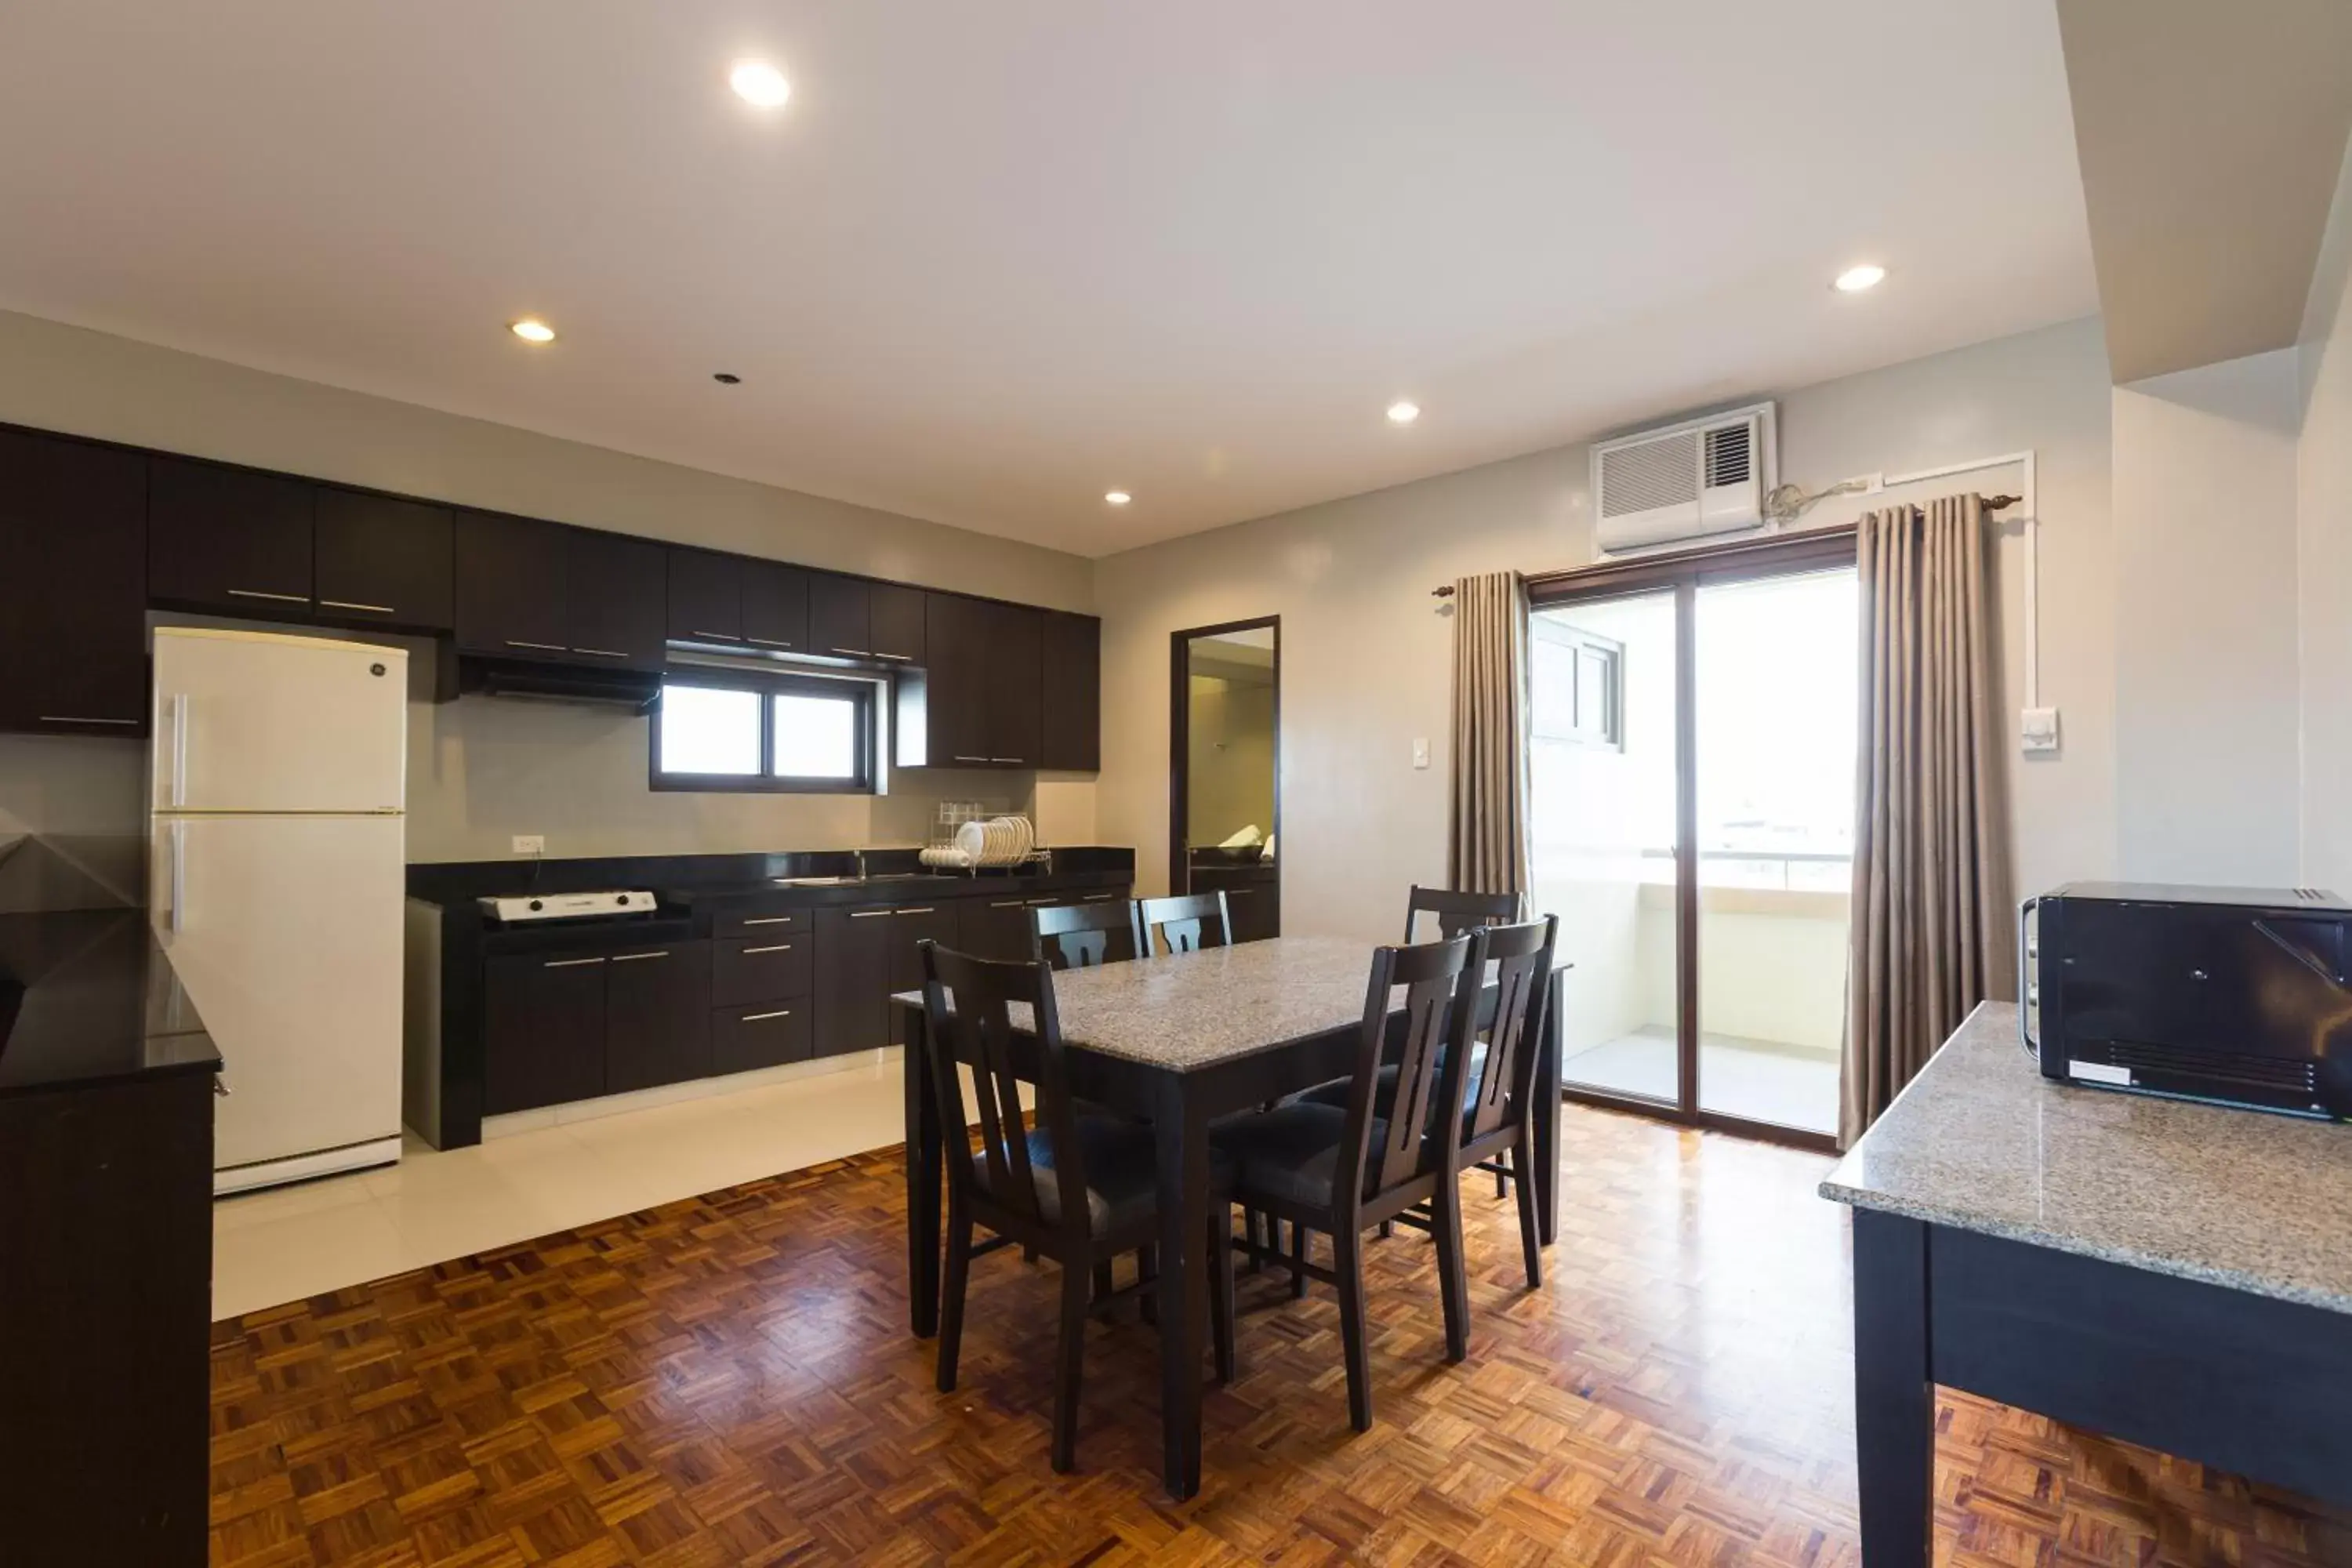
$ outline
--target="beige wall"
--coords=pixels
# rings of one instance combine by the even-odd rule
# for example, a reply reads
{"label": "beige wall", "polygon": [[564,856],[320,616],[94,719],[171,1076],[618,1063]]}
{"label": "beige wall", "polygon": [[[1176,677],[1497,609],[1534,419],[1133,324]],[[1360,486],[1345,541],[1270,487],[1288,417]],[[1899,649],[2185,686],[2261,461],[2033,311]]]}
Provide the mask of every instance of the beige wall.
{"label": "beige wall", "polygon": [[[1451,623],[1430,588],[1472,571],[1563,568],[1591,559],[1587,447],[1578,444],[1123,553],[1097,563],[1097,595],[1105,626],[1105,764],[1096,806],[1105,841],[1135,844],[1146,889],[1164,888],[1169,632],[1272,614],[1283,618],[1285,928],[1388,940],[1408,884],[1444,879]],[[2042,700],[2064,710],[2066,749],[2056,758],[2026,760],[2008,746],[2021,889],[2113,873],[2115,858],[2115,567],[2110,517],[2110,391],[2099,323],[2087,319],[1790,393],[1780,399],[1781,477],[1813,489],[1867,471],[1895,472],[2031,447],[2040,454]],[[2010,720],[2022,688],[2022,537],[2011,528],[1998,546]],[[1916,491],[2014,487],[2018,476],[1996,471]],[[1808,514],[1809,524],[1848,521],[1864,504],[1847,497]],[[1432,766],[1412,767],[1414,738],[1431,741]]]}
{"label": "beige wall", "polygon": [[[1092,608],[1092,564],[1087,559],[249,369],[17,314],[0,312],[0,420],[475,505],[1081,611]],[[1036,811],[1047,842],[1094,841],[1091,780],[997,774],[906,774],[890,798],[655,794],[646,789],[646,721],[584,708],[469,697],[449,706],[412,706],[409,848],[413,861],[503,856],[514,833],[544,833],[551,856],[823,848],[921,841],[936,799],[970,797]],[[93,798],[132,803],[132,819],[103,825],[108,836],[137,833],[139,745],[100,742],[96,758],[53,737],[0,737],[0,780],[100,774]]]}
{"label": "beige wall", "polygon": [[2347,157],[2300,344],[2304,399],[2297,465],[2303,752],[2300,800],[2305,883],[2352,893],[2352,157]]}

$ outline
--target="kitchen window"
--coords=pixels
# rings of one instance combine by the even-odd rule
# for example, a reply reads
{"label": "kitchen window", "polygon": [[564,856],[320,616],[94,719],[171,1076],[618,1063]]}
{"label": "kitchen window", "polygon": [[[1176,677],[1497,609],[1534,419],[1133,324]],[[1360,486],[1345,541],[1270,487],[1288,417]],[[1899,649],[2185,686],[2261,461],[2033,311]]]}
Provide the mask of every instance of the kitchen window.
{"label": "kitchen window", "polygon": [[709,673],[667,679],[652,722],[650,781],[654,789],[733,792],[871,794],[875,792],[877,743],[876,687],[871,682],[785,676],[744,676],[715,669]]}

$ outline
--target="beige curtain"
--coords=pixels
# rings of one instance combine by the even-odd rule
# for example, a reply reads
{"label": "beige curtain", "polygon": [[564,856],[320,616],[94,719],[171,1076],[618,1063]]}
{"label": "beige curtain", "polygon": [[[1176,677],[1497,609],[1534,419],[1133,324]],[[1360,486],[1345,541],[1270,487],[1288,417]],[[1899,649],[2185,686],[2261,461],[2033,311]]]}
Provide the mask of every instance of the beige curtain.
{"label": "beige curtain", "polygon": [[1842,1136],[1850,1144],[1890,1102],[1979,999],[2013,994],[2002,790],[2003,735],[1996,699],[1990,530],[1981,497],[1967,495],[1873,513],[1859,523],[1857,545],[1862,629],[1857,817]]}
{"label": "beige curtain", "polygon": [[1524,583],[1517,573],[1503,572],[1460,579],[1454,593],[1454,630],[1452,768],[1449,796],[1449,885],[1458,890],[1517,893],[1524,910],[1530,884],[1527,702],[1528,616]]}

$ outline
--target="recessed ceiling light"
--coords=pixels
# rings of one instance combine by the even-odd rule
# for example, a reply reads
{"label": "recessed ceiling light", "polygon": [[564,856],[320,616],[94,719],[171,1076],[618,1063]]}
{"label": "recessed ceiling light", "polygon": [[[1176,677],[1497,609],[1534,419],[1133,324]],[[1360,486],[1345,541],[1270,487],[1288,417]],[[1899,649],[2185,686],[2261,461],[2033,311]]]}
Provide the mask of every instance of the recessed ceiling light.
{"label": "recessed ceiling light", "polygon": [[1837,290],[1850,293],[1866,290],[1879,284],[1886,275],[1886,269],[1882,266],[1865,263],[1853,267],[1838,275],[1832,285]]}
{"label": "recessed ceiling light", "polygon": [[1392,424],[1408,425],[1415,421],[1420,416],[1421,409],[1418,405],[1408,400],[1399,400],[1390,405],[1386,411],[1387,417]]}
{"label": "recessed ceiling light", "polygon": [[733,90],[746,101],[761,108],[775,108],[783,105],[791,96],[790,83],[777,68],[764,61],[748,60],[737,63],[730,71],[729,80]]}
{"label": "recessed ceiling light", "polygon": [[534,344],[543,344],[553,341],[556,335],[554,330],[541,320],[531,316],[510,322],[510,331],[518,337]]}
{"label": "recessed ceiling light", "polygon": [[1114,489],[1106,493],[1104,500],[1112,506],[1127,506],[1133,499],[1128,491]]}

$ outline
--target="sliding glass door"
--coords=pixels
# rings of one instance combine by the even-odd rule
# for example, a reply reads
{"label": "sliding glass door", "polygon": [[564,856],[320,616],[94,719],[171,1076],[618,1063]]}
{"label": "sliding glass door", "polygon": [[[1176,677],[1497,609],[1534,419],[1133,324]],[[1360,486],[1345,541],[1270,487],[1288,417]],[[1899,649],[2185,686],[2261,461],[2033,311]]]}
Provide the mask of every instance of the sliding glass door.
{"label": "sliding glass door", "polygon": [[1538,590],[1531,620],[1531,765],[1537,908],[1560,916],[1560,950],[1572,963],[1563,1019],[1563,1083],[1571,1094],[1683,1121],[1825,1147],[1836,1131],[1846,974],[1858,660],[1855,583],[1849,533],[1612,565],[1556,580]]}

